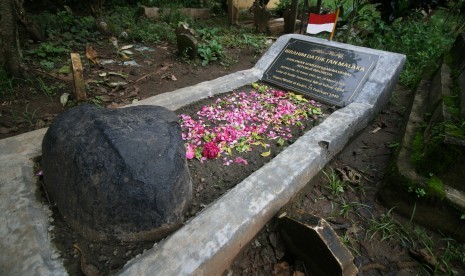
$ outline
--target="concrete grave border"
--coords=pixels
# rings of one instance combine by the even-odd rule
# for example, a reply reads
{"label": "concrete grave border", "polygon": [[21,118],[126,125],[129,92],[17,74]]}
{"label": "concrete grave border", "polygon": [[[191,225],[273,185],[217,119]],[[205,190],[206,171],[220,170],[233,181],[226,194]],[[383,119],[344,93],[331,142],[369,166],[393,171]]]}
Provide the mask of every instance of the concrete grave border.
{"label": "concrete grave border", "polygon": [[[135,105],[161,105],[173,110],[208,96],[223,93],[258,80],[262,77],[263,73],[291,37],[298,39],[380,55],[378,63],[359,94],[352,103],[336,111],[260,169],[203,210],[176,232],[141,255],[128,262],[119,274],[125,275],[219,275],[228,268],[241,249],[248,244],[263,226],[330,160],[344,147],[351,137],[367,125],[374,116],[389,99],[405,62],[405,56],[301,35],[282,35],[251,69],[237,72],[213,80],[159,95],[140,101]],[[0,205],[0,233],[3,238],[0,244],[0,275],[60,275],[67,274],[58,253],[52,244],[48,229],[50,210],[36,200],[32,158],[41,154],[41,142],[46,129],[36,131],[0,140],[0,195],[2,199]]]}

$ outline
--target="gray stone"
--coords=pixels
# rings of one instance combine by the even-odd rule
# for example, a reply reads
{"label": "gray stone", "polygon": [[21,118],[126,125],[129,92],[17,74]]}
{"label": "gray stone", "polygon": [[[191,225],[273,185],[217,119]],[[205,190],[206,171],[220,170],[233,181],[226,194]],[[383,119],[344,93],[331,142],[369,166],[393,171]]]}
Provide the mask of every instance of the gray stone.
{"label": "gray stone", "polygon": [[176,39],[178,47],[178,50],[181,55],[187,54],[188,58],[194,59],[197,55],[197,51],[199,47],[199,42],[196,34],[194,30],[190,28],[188,24],[184,22],[181,22],[175,31],[176,35]]}
{"label": "gray stone", "polygon": [[189,27],[187,23],[181,22],[175,31],[176,34],[178,50],[181,55],[187,54],[189,58],[193,59],[197,56],[198,46],[199,45],[198,40],[196,37],[195,31]]}
{"label": "gray stone", "polygon": [[177,42],[178,50],[181,55],[187,54],[189,58],[193,59],[197,56],[198,48],[198,42],[196,38],[189,34],[181,33],[182,34],[177,34]]}
{"label": "gray stone", "polygon": [[42,163],[45,184],[49,195],[56,204],[62,216],[73,228],[87,238],[93,240],[122,240],[127,241],[150,240],[162,238],[180,226],[192,196],[192,185],[186,161],[180,126],[175,113],[159,106],[140,106],[121,109],[101,109],[93,106],[83,105],[72,109],[62,114],[51,126],[44,137],[42,145]]}
{"label": "gray stone", "polygon": [[342,243],[337,235],[328,223],[322,218],[316,217],[304,212],[294,212],[284,213],[279,217],[278,226],[282,238],[288,250],[296,257],[304,262],[307,269],[311,275],[357,275],[358,271],[354,264],[354,259],[350,252]]}

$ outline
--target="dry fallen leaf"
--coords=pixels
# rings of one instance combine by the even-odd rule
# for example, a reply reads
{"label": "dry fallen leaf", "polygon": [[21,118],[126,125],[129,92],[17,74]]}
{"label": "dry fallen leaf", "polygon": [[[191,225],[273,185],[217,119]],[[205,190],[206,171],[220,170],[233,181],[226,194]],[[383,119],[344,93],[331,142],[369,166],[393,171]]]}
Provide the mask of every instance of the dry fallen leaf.
{"label": "dry fallen leaf", "polygon": [[63,93],[60,97],[60,103],[61,103],[63,107],[67,104],[69,97],[70,94],[68,93]]}
{"label": "dry fallen leaf", "polygon": [[98,54],[96,50],[91,47],[93,46],[87,45],[86,48],[86,57],[90,60],[95,64],[99,64],[99,61]]}
{"label": "dry fallen leaf", "polygon": [[105,84],[109,85],[108,86],[113,88],[114,87],[122,86],[127,85],[127,82],[110,82]]}
{"label": "dry fallen leaf", "polygon": [[118,41],[115,37],[111,37],[110,40],[114,47],[118,48]]}
{"label": "dry fallen leaf", "polygon": [[376,127],[375,129],[370,132],[373,133],[373,134],[377,132],[383,128],[380,127]]}
{"label": "dry fallen leaf", "polygon": [[135,45],[124,45],[126,46],[122,46],[120,50],[126,50],[131,48]]}

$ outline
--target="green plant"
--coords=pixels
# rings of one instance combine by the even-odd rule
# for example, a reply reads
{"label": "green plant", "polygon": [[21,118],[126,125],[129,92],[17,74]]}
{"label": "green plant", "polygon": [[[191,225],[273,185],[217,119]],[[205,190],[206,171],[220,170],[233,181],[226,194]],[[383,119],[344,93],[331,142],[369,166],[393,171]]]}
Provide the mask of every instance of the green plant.
{"label": "green plant", "polygon": [[267,47],[265,41],[266,38],[261,36],[254,36],[247,34],[242,34],[243,42],[247,46],[252,48],[256,54],[259,54],[263,52]]}
{"label": "green plant", "polygon": [[463,10],[465,6],[465,1],[463,0],[459,0],[457,1],[450,1],[448,2],[449,6],[447,17],[446,16],[445,22],[452,22],[448,24],[451,24],[453,27],[453,31],[457,34],[463,33],[465,30],[465,16],[463,16]]}
{"label": "green plant", "polygon": [[102,107],[103,101],[102,97],[100,96],[95,96],[90,98],[86,101],[90,104],[100,107]]}
{"label": "green plant", "polygon": [[26,52],[29,56],[30,55],[36,56],[41,59],[40,64],[46,69],[50,70],[54,68],[56,62],[59,62],[63,58],[64,54],[69,52],[68,49],[56,44],[49,42],[42,42],[38,48],[30,50]]}
{"label": "green plant", "polygon": [[447,244],[441,257],[441,262],[446,263],[456,262],[464,264],[465,262],[465,243],[457,243],[453,240],[449,239],[446,239]]}
{"label": "green plant", "polygon": [[370,207],[366,205],[358,202],[348,202],[343,198],[342,197],[342,202],[339,204],[340,208],[339,215],[343,216],[341,217],[346,217],[348,216],[350,211],[355,207],[364,207],[368,208]]}
{"label": "green plant", "polygon": [[199,35],[202,41],[209,41],[215,39],[219,30],[218,28],[199,28],[195,30]]}
{"label": "green plant", "polygon": [[407,55],[407,61],[403,72],[401,73],[400,82],[405,85],[411,88],[415,88],[421,79],[426,66],[432,63],[436,63],[436,61],[439,57],[453,42],[453,38],[451,35],[451,25],[443,25],[444,13],[438,12],[427,22],[420,20],[406,20],[398,19],[392,25],[392,31],[386,34],[385,49],[388,50],[403,53]]}
{"label": "green plant", "polygon": [[410,160],[414,166],[418,167],[421,161],[423,160],[424,156],[423,150],[424,146],[423,140],[424,140],[423,128],[420,128],[416,133],[413,141],[412,142],[412,151]]}
{"label": "green plant", "polygon": [[367,230],[366,234],[369,241],[373,240],[377,234],[380,238],[380,241],[390,240],[392,238],[397,236],[399,225],[395,220],[392,215],[393,207],[386,214],[382,214],[379,220],[373,218],[369,220],[369,227]]}
{"label": "green plant", "polygon": [[428,195],[432,197],[437,198],[440,200],[444,199],[446,195],[445,192],[444,185],[441,179],[436,176],[432,175],[431,175],[427,182],[427,191]]}
{"label": "green plant", "polygon": [[328,186],[325,188],[330,191],[332,195],[337,197],[344,193],[344,189],[345,183],[339,177],[336,172],[332,169],[331,169],[329,173],[328,173],[324,171],[323,172],[326,177],[327,183],[328,181]]}
{"label": "green plant", "polygon": [[453,267],[461,266],[465,261],[465,244],[457,242],[451,239],[447,238],[440,240],[434,238],[422,226],[414,226],[410,223],[401,223],[395,219],[392,213],[393,208],[378,218],[372,218],[369,222],[368,228],[365,234],[365,239],[372,241],[375,239],[379,241],[388,241],[395,240],[400,242],[402,246],[416,250],[423,250],[430,256],[438,261],[427,264],[430,266],[424,266],[420,267],[422,274],[431,275],[444,275],[442,274],[453,275],[457,274]]}
{"label": "green plant", "polygon": [[408,188],[408,192],[411,193],[415,193],[415,195],[419,198],[425,197],[427,194],[424,188],[423,187],[415,186],[409,186]]}
{"label": "green plant", "polygon": [[198,52],[202,60],[202,66],[204,66],[212,62],[213,61],[220,59],[223,55],[224,53],[221,44],[220,44],[215,40],[211,40],[208,44],[204,43],[200,44],[198,50]]}
{"label": "green plant", "polygon": [[[290,8],[291,2],[293,1],[289,0],[279,0],[276,5],[274,12],[277,16],[282,17],[287,9]],[[304,5],[304,0],[298,0],[298,10],[300,11],[303,9]]]}
{"label": "green plant", "polygon": [[258,34],[250,32],[250,30],[244,28],[240,29],[236,27],[231,27],[227,28],[222,28],[221,30],[222,36],[217,37],[220,41],[220,42],[224,47],[239,48],[248,48],[252,50],[256,54],[261,54],[266,50],[268,46],[266,42],[267,37],[262,34]]}
{"label": "green plant", "polygon": [[39,85],[40,90],[52,101],[53,101],[52,97],[56,95],[55,87],[51,85],[50,86],[45,83],[42,79],[43,78],[39,78],[41,77],[37,78],[37,81]]}
{"label": "green plant", "polygon": [[27,103],[25,107],[25,109],[21,114],[21,116],[18,116],[14,115],[14,116],[16,119],[17,120],[26,122],[30,127],[34,126],[37,119],[36,114],[40,107],[31,112],[29,109],[29,103]]}
{"label": "green plant", "polygon": [[46,26],[46,32],[50,38],[60,38],[60,45],[67,48],[72,48],[81,44],[90,42],[88,41],[97,38],[97,33],[95,30],[95,19],[91,16],[75,16],[70,9],[66,10],[62,10],[55,13],[47,12],[49,11],[42,12],[33,18],[42,26]]}
{"label": "green plant", "polygon": [[15,96],[14,93],[14,83],[15,79],[14,77],[10,77],[3,68],[0,68],[0,94],[1,96],[5,96],[9,95],[13,97]]}
{"label": "green plant", "polygon": [[221,44],[221,38],[218,34],[219,30],[218,28],[199,28],[195,30],[199,35],[201,42],[198,48],[198,53],[202,61],[202,66],[205,66],[213,61],[221,59],[224,55],[223,47]]}
{"label": "green plant", "polygon": [[162,41],[166,41],[172,43],[176,43],[176,36],[174,31],[177,26],[178,22],[183,21],[191,23],[192,19],[186,17],[175,10],[169,12],[164,12],[159,20],[155,23],[148,18],[144,17],[138,15],[138,8],[132,8],[124,6],[114,7],[110,13],[103,15],[102,19],[107,25],[110,32],[118,34],[125,31],[131,39],[147,43],[156,43]]}
{"label": "green plant", "polygon": [[380,14],[376,8],[377,4],[372,4],[367,0],[355,0],[351,1],[341,0],[335,2],[334,10],[340,8],[338,25],[345,28],[337,33],[337,37],[344,42],[355,44],[361,44],[364,38],[371,34],[375,34],[383,30],[386,26],[382,20]]}
{"label": "green plant", "polygon": [[387,145],[387,147],[391,148],[395,148],[399,147],[400,143],[398,142],[389,142]]}

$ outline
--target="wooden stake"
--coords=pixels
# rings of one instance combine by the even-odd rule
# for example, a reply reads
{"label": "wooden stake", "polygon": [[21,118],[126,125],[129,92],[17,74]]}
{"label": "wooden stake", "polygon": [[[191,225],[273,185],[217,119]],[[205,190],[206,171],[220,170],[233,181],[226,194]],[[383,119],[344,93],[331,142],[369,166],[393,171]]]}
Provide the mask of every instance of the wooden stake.
{"label": "wooden stake", "polygon": [[83,78],[83,71],[80,56],[78,53],[71,53],[71,58],[73,75],[74,85],[74,91],[78,102],[82,102],[87,100],[87,94],[86,96],[85,86]]}
{"label": "wooden stake", "polygon": [[333,36],[335,32],[338,19],[339,13],[339,7],[336,12],[336,17],[333,28],[332,32],[331,32],[328,40],[331,41],[332,41]]}

